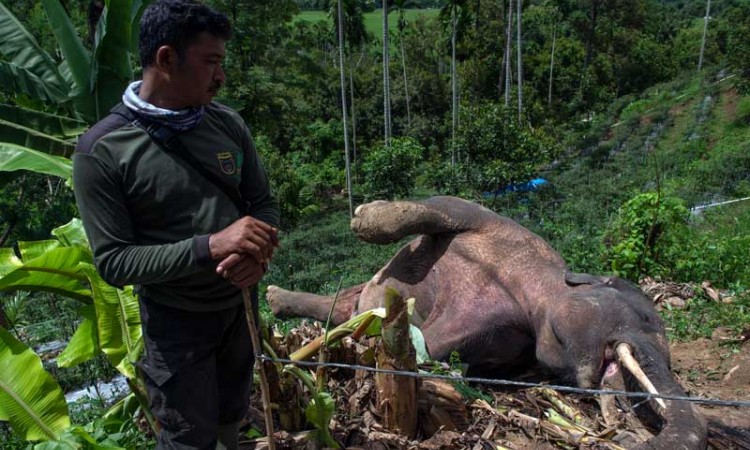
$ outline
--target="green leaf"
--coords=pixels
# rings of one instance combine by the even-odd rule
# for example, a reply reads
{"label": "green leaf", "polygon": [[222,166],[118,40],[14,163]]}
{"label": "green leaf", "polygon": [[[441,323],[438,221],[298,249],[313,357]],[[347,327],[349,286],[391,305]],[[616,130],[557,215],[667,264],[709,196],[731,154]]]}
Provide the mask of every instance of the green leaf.
{"label": "green leaf", "polygon": [[13,144],[7,143],[0,143],[0,171],[30,170],[39,173],[56,176],[63,178],[69,182],[72,176],[72,162],[67,158],[50,155],[28,148]]}
{"label": "green leaf", "polygon": [[61,247],[61,243],[57,240],[51,239],[46,240],[32,241],[19,241],[18,246],[21,256],[24,261],[29,261],[43,255],[47,252]]}
{"label": "green leaf", "polygon": [[[48,113],[12,105],[0,104],[0,119],[17,124],[21,124],[38,132],[44,135],[48,135],[60,139],[69,140],[78,136],[87,130],[88,123],[68,117]],[[8,141],[3,133],[3,140]]]}
{"label": "green leaf", "polygon": [[323,392],[316,395],[307,406],[305,411],[306,419],[318,429],[327,428],[335,410],[335,404],[333,399],[330,394]]}
{"label": "green leaf", "polygon": [[23,265],[22,261],[17,257],[13,248],[0,248],[0,279],[10,272],[14,270]]}
{"label": "green leaf", "polygon": [[416,356],[417,364],[421,364],[431,359],[427,350],[425,340],[421,331],[419,328],[411,324],[410,325],[410,336],[414,347],[416,352]]}
{"label": "green leaf", "polygon": [[2,90],[10,94],[25,94],[31,98],[50,103],[64,103],[67,99],[65,93],[54,86],[46,83],[34,73],[32,71],[6,61],[0,61],[0,86],[2,86]]}
{"label": "green leaf", "polygon": [[88,276],[92,291],[96,313],[98,336],[100,348],[106,355],[112,365],[116,366],[121,373],[129,378],[135,378],[135,369],[128,355],[137,348],[137,344],[141,336],[140,317],[138,302],[132,291],[132,287],[128,286],[124,290],[118,289],[108,284],[100,277],[93,264],[85,263],[81,265],[81,270]]}
{"label": "green leaf", "polygon": [[93,305],[86,305],[79,310],[84,319],[70,340],[64,351],[59,354],[57,358],[57,366],[66,368],[73,367],[92,358],[96,355],[99,348],[97,334],[95,309]]}
{"label": "green leaf", "polygon": [[59,433],[70,426],[67,405],[61,388],[48,372],[44,370],[41,360],[33,351],[17,340],[6,329],[0,328],[0,420],[9,421],[15,433],[26,440],[56,439]]}
{"label": "green leaf", "polygon": [[53,60],[38,44],[34,38],[15,16],[8,10],[4,4],[0,2],[0,51],[8,65],[27,71],[35,75],[38,80],[44,85],[44,89],[47,93],[51,94],[55,101],[60,102],[67,100],[68,89]]}
{"label": "green leaf", "polygon": [[131,47],[130,52],[134,55],[139,55],[138,43],[140,30],[140,20],[145,9],[151,4],[153,0],[133,0],[133,3],[131,13],[131,40],[130,38]]}
{"label": "green leaf", "polygon": [[91,58],[78,36],[72,23],[65,10],[58,0],[42,0],[42,4],[44,8],[68,67],[76,84],[74,91],[79,94],[87,94],[91,92],[91,81],[90,77],[91,69]]}
{"label": "green leaf", "polygon": [[85,231],[81,220],[77,218],[73,218],[69,223],[56,228],[52,230],[52,234],[66,247],[78,246],[87,249],[90,254],[90,249]]}
{"label": "green leaf", "polygon": [[14,144],[22,148],[26,148],[46,154],[62,156],[71,155],[75,149],[74,143],[49,135],[40,132],[30,127],[17,123],[6,121],[0,118],[0,133],[2,134],[3,144]]}
{"label": "green leaf", "polygon": [[96,438],[80,426],[74,426],[65,430],[61,435],[57,441],[49,441],[38,444],[33,447],[34,450],[119,450],[125,450],[107,437],[102,442],[98,443]]}
{"label": "green leaf", "polygon": [[92,79],[95,80],[94,87],[94,92],[97,103],[96,119],[102,117],[121,100],[122,93],[132,77],[130,54],[132,34],[132,28],[133,4],[132,0],[106,0],[106,6],[97,25],[92,72]]}
{"label": "green leaf", "polygon": [[43,241],[35,243],[21,242],[19,245],[24,263],[3,276],[0,280],[0,291],[12,291],[19,290],[51,292],[70,297],[87,303],[91,302],[91,291],[82,283],[87,279],[82,274],[78,264],[91,261],[90,253],[86,250],[79,248],[67,247],[54,248],[45,252],[55,241]]}

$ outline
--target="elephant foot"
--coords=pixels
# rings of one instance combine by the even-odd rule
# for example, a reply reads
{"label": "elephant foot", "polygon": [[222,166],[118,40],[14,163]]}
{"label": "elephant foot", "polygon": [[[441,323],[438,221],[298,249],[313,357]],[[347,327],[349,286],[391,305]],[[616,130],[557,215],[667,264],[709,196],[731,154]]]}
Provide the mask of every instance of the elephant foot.
{"label": "elephant foot", "polygon": [[266,299],[274,316],[281,318],[285,318],[294,317],[295,315],[293,311],[291,302],[289,300],[290,295],[292,292],[273,285],[267,286]]}

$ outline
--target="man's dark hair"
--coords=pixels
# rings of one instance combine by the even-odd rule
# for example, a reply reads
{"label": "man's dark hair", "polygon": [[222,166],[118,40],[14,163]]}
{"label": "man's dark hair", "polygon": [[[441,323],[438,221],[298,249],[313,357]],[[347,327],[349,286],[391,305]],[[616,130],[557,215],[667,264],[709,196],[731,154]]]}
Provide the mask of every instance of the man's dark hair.
{"label": "man's dark hair", "polygon": [[232,34],[231,25],[226,15],[207,6],[192,0],[157,0],[144,11],[140,24],[139,46],[140,60],[142,68],[150,66],[155,60],[157,50],[162,46],[169,45],[176,49],[179,58],[183,60],[187,47],[194,42],[201,33],[205,32],[228,41]]}

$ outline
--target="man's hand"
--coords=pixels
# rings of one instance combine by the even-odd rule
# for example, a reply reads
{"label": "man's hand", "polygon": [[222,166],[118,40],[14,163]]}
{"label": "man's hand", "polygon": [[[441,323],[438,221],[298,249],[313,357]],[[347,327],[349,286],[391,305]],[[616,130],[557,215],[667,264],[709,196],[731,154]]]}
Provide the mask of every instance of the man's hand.
{"label": "man's hand", "polygon": [[217,260],[224,260],[233,254],[246,254],[251,256],[258,264],[267,263],[271,258],[275,249],[279,245],[278,230],[270,225],[264,222],[249,216],[245,216],[239,219],[220,232],[213,234],[209,237],[209,248],[212,259]]}
{"label": "man's hand", "polygon": [[239,288],[245,288],[258,283],[263,276],[266,270],[266,264],[257,262],[254,258],[248,255],[235,254],[230,255],[219,263],[216,269],[216,273],[228,280],[234,285]]}

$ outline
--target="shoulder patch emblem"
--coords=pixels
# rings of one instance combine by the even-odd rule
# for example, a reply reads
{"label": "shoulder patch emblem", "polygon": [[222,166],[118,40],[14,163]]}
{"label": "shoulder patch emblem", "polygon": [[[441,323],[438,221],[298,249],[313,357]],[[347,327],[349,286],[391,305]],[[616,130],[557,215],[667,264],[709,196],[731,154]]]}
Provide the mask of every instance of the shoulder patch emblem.
{"label": "shoulder patch emblem", "polygon": [[219,162],[222,172],[228,175],[232,175],[236,173],[237,168],[233,154],[230,152],[221,152],[216,154]]}

